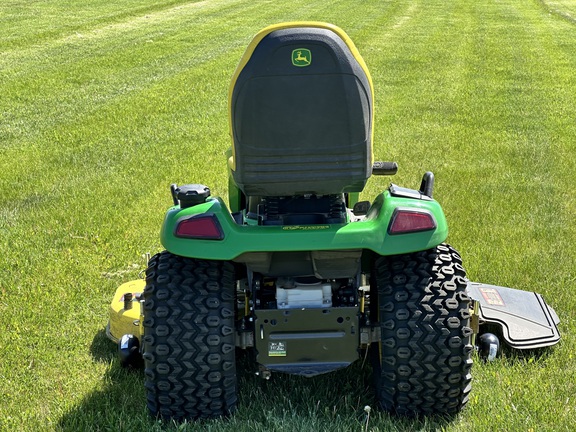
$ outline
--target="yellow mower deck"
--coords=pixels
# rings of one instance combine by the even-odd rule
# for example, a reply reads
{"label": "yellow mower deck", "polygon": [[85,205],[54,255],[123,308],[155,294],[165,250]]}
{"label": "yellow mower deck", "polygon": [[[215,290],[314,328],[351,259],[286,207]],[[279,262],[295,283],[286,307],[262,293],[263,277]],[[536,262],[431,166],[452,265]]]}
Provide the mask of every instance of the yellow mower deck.
{"label": "yellow mower deck", "polygon": [[[517,349],[534,349],[554,345],[561,339],[557,326],[559,320],[555,312],[543,299],[539,294],[533,292],[517,290],[504,287],[469,282],[467,290],[471,298],[477,302],[478,308],[472,312],[476,322],[496,324],[502,329],[504,340],[510,347]],[[140,340],[143,335],[143,328],[140,324],[143,318],[141,309],[140,296],[145,286],[145,281],[140,279],[125,283],[118,287],[109,309],[109,323],[106,329],[107,336],[116,343],[125,335],[130,334],[134,335]],[[126,294],[132,294],[132,300],[125,301]],[[478,324],[474,328],[475,333],[479,332]]]}
{"label": "yellow mower deck", "polygon": [[[140,338],[142,334],[140,325],[141,319],[141,308],[139,298],[145,287],[145,281],[140,279],[131,281],[123,284],[117,288],[115,295],[109,308],[109,323],[106,329],[107,336],[114,342],[118,342],[124,334],[132,334]],[[125,297],[126,293],[132,294],[132,300],[125,303]]]}

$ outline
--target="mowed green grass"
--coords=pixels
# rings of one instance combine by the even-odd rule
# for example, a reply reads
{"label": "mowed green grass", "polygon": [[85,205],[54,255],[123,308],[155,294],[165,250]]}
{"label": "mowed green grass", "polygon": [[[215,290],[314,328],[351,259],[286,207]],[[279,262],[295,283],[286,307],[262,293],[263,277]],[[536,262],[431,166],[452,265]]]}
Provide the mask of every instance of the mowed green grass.
{"label": "mowed green grass", "polygon": [[[455,0],[273,1],[219,0],[197,1],[160,0],[2,1],[0,11],[0,430],[187,430],[284,431],[325,430],[570,431],[576,423],[576,321],[576,245],[576,157],[576,0]],[[341,26],[355,42],[372,72],[376,93],[375,158],[398,161],[401,170],[393,182],[415,188],[426,169],[436,173],[435,197],[443,204],[451,228],[449,242],[461,251],[471,280],[539,291],[554,306],[561,319],[562,342],[539,355],[518,356],[509,352],[492,364],[475,363],[472,401],[456,419],[398,419],[376,410],[368,366],[360,362],[347,370],[312,379],[276,375],[269,383],[252,376],[248,361],[241,359],[239,410],[232,419],[177,426],[157,423],[146,414],[143,373],[129,373],[119,368],[113,344],[104,336],[109,301],[118,284],[137,277],[144,264],[142,253],[161,251],[158,233],[165,209],[170,205],[169,183],[201,182],[210,186],[214,195],[227,196],[224,152],[228,146],[227,94],[230,77],[251,36],[268,24],[291,20],[322,20]],[[387,186],[388,179],[374,178],[362,194],[367,200]],[[368,418],[364,406],[373,408]]]}
{"label": "mowed green grass", "polygon": [[557,15],[562,17],[572,23],[576,22],[576,3],[572,0],[540,0],[540,2],[549,12]]}

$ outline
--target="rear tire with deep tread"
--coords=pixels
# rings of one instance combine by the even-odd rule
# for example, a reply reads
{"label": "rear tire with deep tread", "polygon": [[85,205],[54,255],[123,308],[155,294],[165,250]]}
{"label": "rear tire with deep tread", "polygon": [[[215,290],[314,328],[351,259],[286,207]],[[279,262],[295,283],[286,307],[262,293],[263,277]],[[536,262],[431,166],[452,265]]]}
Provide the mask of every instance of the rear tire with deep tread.
{"label": "rear tire with deep tread", "polygon": [[148,407],[152,415],[175,421],[214,418],[228,415],[235,410],[237,402],[237,386],[235,356],[234,301],[235,284],[234,267],[230,262],[201,260],[177,256],[165,251],[151,258],[146,273],[146,286],[144,292],[144,321],[143,354],[145,365],[145,383]]}
{"label": "rear tire with deep tread", "polygon": [[471,384],[472,354],[469,301],[466,291],[467,282],[459,253],[447,245],[443,244],[429,250],[403,255],[379,257],[374,262],[371,286],[371,313],[376,313],[381,327],[381,342],[373,345],[373,364],[377,399],[383,409],[401,415],[413,416],[438,415],[453,415],[461,411],[468,401]]}

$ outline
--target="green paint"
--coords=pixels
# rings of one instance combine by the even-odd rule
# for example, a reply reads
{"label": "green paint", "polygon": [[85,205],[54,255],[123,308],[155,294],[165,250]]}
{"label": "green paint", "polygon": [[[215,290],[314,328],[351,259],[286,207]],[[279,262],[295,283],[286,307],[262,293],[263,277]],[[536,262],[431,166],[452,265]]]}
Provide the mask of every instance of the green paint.
{"label": "green paint", "polygon": [[[448,232],[447,223],[443,212],[438,202],[395,197],[387,190],[377,196],[366,218],[362,221],[343,224],[324,224],[320,225],[278,226],[239,225],[232,218],[228,209],[220,198],[209,198],[207,202],[190,208],[182,209],[178,206],[171,207],[166,214],[161,233],[161,242],[166,249],[177,255],[206,259],[231,260],[246,252],[325,250],[347,250],[358,249],[369,250],[381,255],[390,255],[407,253],[431,248],[441,243],[446,239]],[[433,231],[391,236],[386,233],[393,213],[398,207],[429,211],[433,215],[439,226]],[[183,239],[174,236],[176,225],[181,219],[202,214],[215,214],[224,232],[224,238],[220,240]]]}

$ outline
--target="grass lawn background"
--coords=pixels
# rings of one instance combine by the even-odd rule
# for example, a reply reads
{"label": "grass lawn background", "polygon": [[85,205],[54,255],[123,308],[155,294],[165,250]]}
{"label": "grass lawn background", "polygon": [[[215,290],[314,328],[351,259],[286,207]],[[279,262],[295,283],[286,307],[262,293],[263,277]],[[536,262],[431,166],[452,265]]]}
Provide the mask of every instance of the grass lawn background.
{"label": "grass lawn background", "polygon": [[[575,299],[576,225],[576,0],[456,0],[268,1],[86,0],[78,3],[69,0],[3,1],[0,5],[0,391],[0,430],[263,430],[451,430],[573,430],[576,419]],[[227,90],[235,65],[254,34],[269,24],[294,20],[322,20],[341,26],[356,43],[372,74],[376,91],[375,158],[398,161],[400,170],[393,182],[416,188],[423,172],[430,169],[436,176],[435,198],[442,203],[450,225],[449,242],[461,252],[471,280],[541,292],[561,317],[562,343],[540,355],[516,356],[509,353],[492,364],[475,364],[472,399],[466,410],[455,419],[400,420],[374,409],[368,419],[363,406],[375,406],[368,367],[359,363],[349,369],[313,379],[277,375],[269,382],[262,382],[247,371],[240,373],[240,407],[233,419],[180,426],[160,425],[147,416],[142,374],[120,370],[113,345],[104,337],[108,305],[118,284],[137,277],[144,264],[142,253],[160,251],[159,230],[165,209],[170,205],[169,184],[199,182],[209,185],[214,195],[227,196],[224,153],[228,145]],[[362,197],[370,200],[387,185],[388,179],[372,178]]]}

